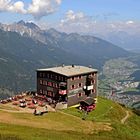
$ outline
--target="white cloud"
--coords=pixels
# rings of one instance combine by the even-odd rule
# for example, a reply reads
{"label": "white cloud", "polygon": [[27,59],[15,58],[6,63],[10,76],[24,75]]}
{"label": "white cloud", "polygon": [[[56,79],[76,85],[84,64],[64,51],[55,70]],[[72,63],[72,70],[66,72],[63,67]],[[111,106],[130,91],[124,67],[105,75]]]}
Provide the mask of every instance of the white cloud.
{"label": "white cloud", "polygon": [[31,0],[33,1],[29,4],[28,4],[29,6],[25,8],[25,4],[21,1],[14,2],[14,0],[0,0],[0,12],[13,12],[23,14],[29,14],[33,16],[34,18],[39,19],[44,16],[46,16],[53,13],[57,10],[57,7],[61,4],[61,0]]}
{"label": "white cloud", "polygon": [[61,25],[63,26],[68,25],[72,25],[83,24],[88,23],[92,21],[93,23],[93,21],[90,16],[85,15],[83,12],[77,12],[77,13],[72,10],[68,10],[70,11],[67,11],[64,18],[62,19],[61,20]]}
{"label": "white cloud", "polygon": [[127,25],[134,24],[134,21],[131,20],[129,21],[126,22]]}
{"label": "white cloud", "polygon": [[24,3],[22,1],[18,1],[14,3],[10,0],[0,0],[0,11],[2,12],[6,12],[4,11],[9,12],[13,12],[25,14],[26,12],[26,10],[24,8]]}
{"label": "white cloud", "polygon": [[27,11],[24,9],[24,3],[21,1],[17,1],[19,2],[16,2],[10,6],[9,6],[8,10],[14,12],[24,14],[26,14]]}
{"label": "white cloud", "polygon": [[[140,23],[132,20],[128,20],[124,21],[115,20],[114,19],[113,16],[117,16],[119,14],[112,13],[100,15],[96,16],[96,15],[89,16],[82,12],[76,12],[72,10],[68,10],[65,14],[65,15],[60,21],[55,24],[49,25],[51,27],[53,27],[60,31],[66,32],[68,33],[75,32],[87,34],[101,34],[105,35],[109,33],[110,32],[118,32],[122,31],[126,32],[131,33],[131,34],[136,32],[136,31],[140,30]],[[105,20],[107,19],[103,17],[106,15],[113,17],[110,19],[109,20]],[[48,26],[46,27],[48,28]]]}
{"label": "white cloud", "polygon": [[9,7],[10,3],[10,0],[0,0],[0,11],[7,11]]}
{"label": "white cloud", "polygon": [[[132,20],[121,21],[113,20],[106,20],[105,21],[104,16],[100,16],[100,18],[98,17],[86,15],[85,13],[81,12],[75,12],[72,10],[68,10],[65,14],[65,15],[60,21],[56,23],[50,24],[47,23],[47,28],[55,28],[60,31],[69,33],[74,32],[86,34],[93,34],[97,35],[100,34],[106,36],[108,33],[113,32],[126,32],[130,34],[134,34],[136,32],[140,32],[140,23]],[[116,16],[115,14],[114,16]]]}
{"label": "white cloud", "polygon": [[56,0],[57,4],[61,4],[62,0]]}
{"label": "white cloud", "polygon": [[75,21],[76,22],[80,20],[80,21],[87,18],[87,16],[82,12],[78,12],[76,13],[72,10],[68,10],[70,11],[67,11],[65,15],[65,19],[62,19],[63,22],[74,22]]}
{"label": "white cloud", "polygon": [[32,0],[32,2],[29,6],[28,11],[28,13],[32,14],[35,18],[40,18],[44,16],[46,16],[56,11],[57,7],[61,2],[60,0]]}
{"label": "white cloud", "polygon": [[89,16],[82,12],[74,12],[73,10],[69,10],[65,13],[65,17],[64,18],[60,20],[60,22],[56,28],[65,32],[84,32],[84,31],[88,32],[92,29],[90,28],[93,28],[94,24],[96,24],[96,20],[93,19],[93,17]]}

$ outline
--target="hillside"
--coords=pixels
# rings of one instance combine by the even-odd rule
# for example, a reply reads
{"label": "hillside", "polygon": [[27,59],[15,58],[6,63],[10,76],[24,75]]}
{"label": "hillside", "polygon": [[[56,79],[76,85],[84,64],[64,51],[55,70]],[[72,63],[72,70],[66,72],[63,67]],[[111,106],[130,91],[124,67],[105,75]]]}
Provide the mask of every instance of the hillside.
{"label": "hillside", "polygon": [[10,91],[16,91],[35,90],[35,70],[38,68],[55,66],[65,64],[76,64],[88,66],[91,65],[95,68],[102,69],[102,67],[107,60],[114,58],[129,56],[130,53],[104,40],[95,37],[89,36],[83,36],[75,33],[71,34],[61,33],[53,29],[48,30],[46,31],[42,30],[36,25],[32,23],[25,23],[24,21],[20,21],[20,22],[9,25],[0,24],[0,63],[1,67],[0,72],[0,88],[6,88]]}
{"label": "hillside", "polygon": [[[57,49],[61,51],[64,56],[65,52],[66,54],[72,57],[75,56],[80,64],[85,65],[93,65],[98,68],[101,68],[106,60],[114,58],[129,56],[130,54],[132,54],[117,46],[99,38],[93,36],[83,35],[82,35],[75,33],[68,34],[59,32],[56,30],[52,28],[48,30],[44,30],[40,29],[37,25],[31,22],[29,22],[19,21],[19,22],[8,25],[4,24],[1,24],[0,28],[5,31],[18,32],[21,36],[29,38],[35,41],[40,42],[44,44],[44,49],[45,51],[47,46],[53,49]],[[73,63],[76,63],[76,60],[74,60]],[[62,58],[65,59],[65,56]],[[56,58],[58,57],[57,55]]]}
{"label": "hillside", "polygon": [[5,139],[18,140],[24,139],[28,140],[43,140],[48,139],[53,140],[58,139],[63,140],[82,140],[80,139],[87,140],[107,140],[105,139],[114,140],[136,140],[140,139],[140,127],[139,129],[140,121],[140,117],[135,114],[130,110],[124,107],[109,100],[103,98],[99,98],[99,102],[98,102],[96,110],[92,112],[87,116],[86,120],[82,120],[82,113],[77,110],[78,109],[73,108],[69,108],[69,109],[52,113],[50,111],[48,114],[41,116],[34,116],[28,113],[18,113],[18,111],[10,108],[7,108],[8,111],[2,111],[2,107],[0,104],[0,139],[7,140]]}
{"label": "hillside", "polygon": [[86,35],[86,36],[75,33],[68,34],[59,32],[54,29],[50,29],[46,31],[46,37],[51,39],[48,40],[54,40],[56,45],[53,46],[55,46],[62,49],[71,54],[73,54],[77,56],[77,57],[84,58],[84,61],[85,59],[87,65],[92,65],[98,68],[99,69],[101,69],[105,62],[106,61],[110,59],[121,57],[125,57],[130,55],[131,53],[128,52],[117,46],[99,38],[92,36],[90,36]]}
{"label": "hillside", "polygon": [[0,30],[0,63],[1,67],[0,72],[0,86],[3,87],[14,90],[15,91],[20,91],[24,90],[35,89],[35,70],[38,68],[43,67],[56,66],[56,65],[64,63],[69,64],[74,63],[72,62],[79,63],[74,58],[76,57],[72,55],[71,56],[67,53],[62,50],[59,49],[52,46],[45,46],[44,44],[35,41],[30,38],[24,37],[19,35],[19,34],[12,32],[7,32]]}

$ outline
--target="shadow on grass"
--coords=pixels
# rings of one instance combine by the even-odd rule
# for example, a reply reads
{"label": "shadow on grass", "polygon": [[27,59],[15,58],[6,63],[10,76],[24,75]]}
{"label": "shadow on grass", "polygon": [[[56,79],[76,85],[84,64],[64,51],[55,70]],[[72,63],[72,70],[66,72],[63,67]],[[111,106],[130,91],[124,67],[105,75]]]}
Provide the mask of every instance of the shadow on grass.
{"label": "shadow on grass", "polygon": [[23,140],[17,136],[12,135],[8,134],[0,134],[0,140]]}

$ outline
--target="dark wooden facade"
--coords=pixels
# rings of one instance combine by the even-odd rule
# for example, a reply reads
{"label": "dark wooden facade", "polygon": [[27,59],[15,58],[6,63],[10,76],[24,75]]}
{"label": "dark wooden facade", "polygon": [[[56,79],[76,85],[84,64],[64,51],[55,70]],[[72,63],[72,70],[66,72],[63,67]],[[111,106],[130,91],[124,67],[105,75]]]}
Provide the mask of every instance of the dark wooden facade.
{"label": "dark wooden facade", "polygon": [[[46,95],[46,96],[51,98],[54,100],[61,102],[67,102],[68,106],[71,106],[76,104],[80,101],[88,97],[97,98],[97,70],[94,70],[93,68],[93,72],[90,68],[90,71],[76,73],[75,75],[68,75],[60,71],[56,72],[57,71],[53,71],[53,67],[52,69],[41,69],[37,70],[37,93],[40,95]],[[72,69],[78,70],[75,67]],[[71,70],[69,69],[68,69],[69,71]],[[63,70],[63,67],[62,68]]]}

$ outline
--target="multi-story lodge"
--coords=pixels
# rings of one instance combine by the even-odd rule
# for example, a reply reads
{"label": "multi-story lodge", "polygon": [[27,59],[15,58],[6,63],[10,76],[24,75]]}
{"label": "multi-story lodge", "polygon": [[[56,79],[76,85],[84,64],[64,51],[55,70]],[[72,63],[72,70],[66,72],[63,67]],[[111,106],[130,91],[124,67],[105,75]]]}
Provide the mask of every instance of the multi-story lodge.
{"label": "multi-story lodge", "polygon": [[70,66],[66,66],[62,65],[64,66],[50,68],[44,69],[38,69],[37,72],[37,93],[40,95],[46,95],[46,96],[51,98],[54,100],[62,102],[66,102],[68,106],[71,106],[76,104],[80,102],[79,101],[86,99],[87,97],[91,97],[94,99],[98,98],[97,97],[97,70],[89,67],[72,65]]}

